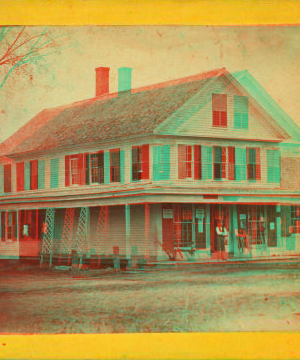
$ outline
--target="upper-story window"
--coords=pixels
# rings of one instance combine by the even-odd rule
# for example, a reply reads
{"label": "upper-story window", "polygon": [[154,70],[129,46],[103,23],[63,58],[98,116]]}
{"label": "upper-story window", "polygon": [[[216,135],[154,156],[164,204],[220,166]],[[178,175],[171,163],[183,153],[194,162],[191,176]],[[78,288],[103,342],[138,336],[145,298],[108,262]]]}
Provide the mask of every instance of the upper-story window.
{"label": "upper-story window", "polygon": [[120,149],[113,149],[111,150],[110,151],[110,182],[119,182],[121,181],[120,166]]}
{"label": "upper-story window", "polygon": [[4,192],[7,193],[11,192],[11,164],[5,164],[4,167]]}
{"label": "upper-story window", "polygon": [[147,144],[140,146],[133,146],[132,149],[132,181],[136,181],[149,179],[149,146],[150,145]]}
{"label": "upper-story window", "polygon": [[85,183],[85,158],[84,154],[75,154],[73,155],[67,155],[65,158],[65,186],[76,185],[84,185]]}
{"label": "upper-story window", "polygon": [[91,179],[91,183],[104,183],[104,153],[105,152],[101,151],[97,153],[90,154],[90,161]]}
{"label": "upper-story window", "polygon": [[237,129],[248,129],[248,122],[249,102],[248,97],[234,95],[234,128]]}
{"label": "upper-story window", "polygon": [[71,157],[70,160],[70,184],[72,185],[79,184],[79,173],[80,175],[79,169],[78,158],[77,156],[75,157]]}
{"label": "upper-story window", "polygon": [[193,178],[197,180],[202,179],[201,149],[201,145],[187,145],[180,144],[178,147],[178,179],[191,179]]}
{"label": "upper-story window", "polygon": [[227,95],[225,94],[217,94],[213,93],[212,96],[212,111],[213,117],[212,122],[214,127],[227,127]]}
{"label": "upper-story window", "polygon": [[260,148],[247,148],[247,179],[250,180],[259,180],[261,179],[261,175],[260,156]]}
{"label": "upper-story window", "polygon": [[214,146],[214,178],[215,180],[219,180],[226,179],[227,177],[227,148],[225,147],[218,146]]}
{"label": "upper-story window", "polygon": [[280,150],[267,150],[267,182],[270,183],[280,183],[281,179],[281,154]]}

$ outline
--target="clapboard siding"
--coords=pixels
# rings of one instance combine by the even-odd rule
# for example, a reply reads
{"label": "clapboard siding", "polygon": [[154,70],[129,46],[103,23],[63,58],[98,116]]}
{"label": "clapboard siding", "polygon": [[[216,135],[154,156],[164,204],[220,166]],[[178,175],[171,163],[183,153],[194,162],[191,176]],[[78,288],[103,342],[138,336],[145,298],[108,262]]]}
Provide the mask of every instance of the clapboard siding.
{"label": "clapboard siding", "polygon": [[[240,139],[256,139],[258,134],[261,139],[283,139],[279,127],[272,124],[272,120],[268,114],[263,111],[259,112],[252,104],[249,98],[249,130],[234,129],[234,95],[244,95],[232,84],[226,78],[221,78],[210,85],[209,89],[206,89],[204,94],[200,93],[193,98],[183,106],[182,110],[174,114],[166,123],[166,125],[161,127],[160,131],[163,133],[182,135],[205,136],[222,138],[229,137]],[[212,127],[212,93],[218,93],[227,94],[227,128]]]}
{"label": "clapboard siding", "polygon": [[15,241],[11,242],[5,241],[1,241],[0,244],[0,258],[18,258],[19,256],[19,242]]}

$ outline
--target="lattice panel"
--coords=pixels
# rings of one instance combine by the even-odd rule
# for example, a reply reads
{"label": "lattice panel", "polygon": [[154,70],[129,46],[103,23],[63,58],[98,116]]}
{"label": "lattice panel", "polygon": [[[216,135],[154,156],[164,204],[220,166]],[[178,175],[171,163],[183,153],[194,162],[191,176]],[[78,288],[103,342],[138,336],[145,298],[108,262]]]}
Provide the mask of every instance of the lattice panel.
{"label": "lattice panel", "polygon": [[100,209],[95,239],[95,249],[98,255],[100,253],[102,244],[104,243],[107,237],[108,232],[109,218],[109,211],[108,206],[101,206]]}
{"label": "lattice panel", "polygon": [[43,236],[42,254],[52,254],[53,248],[53,243],[54,225],[55,209],[53,208],[47,208],[46,213],[46,217],[45,221],[46,227]]}
{"label": "lattice panel", "polygon": [[79,253],[89,253],[90,251],[89,238],[88,234],[89,216],[89,208],[87,207],[82,207],[80,213],[80,215],[78,225],[77,233],[75,245],[73,248],[73,246],[71,247]]}
{"label": "lattice panel", "polygon": [[72,238],[73,232],[74,212],[74,208],[67,208],[65,212],[64,224],[62,236],[61,248],[60,253],[66,254],[70,254],[72,249]]}

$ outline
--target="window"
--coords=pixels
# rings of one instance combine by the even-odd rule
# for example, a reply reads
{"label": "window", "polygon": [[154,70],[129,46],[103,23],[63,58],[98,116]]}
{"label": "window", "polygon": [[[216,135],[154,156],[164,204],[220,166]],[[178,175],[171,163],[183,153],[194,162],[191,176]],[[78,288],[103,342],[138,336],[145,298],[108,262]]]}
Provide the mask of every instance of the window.
{"label": "window", "polygon": [[149,179],[149,146],[150,145],[146,144],[145,145],[132,147],[132,181],[137,181],[142,180]]}
{"label": "window", "polygon": [[292,227],[293,233],[299,234],[300,232],[300,206],[291,206],[291,215]]}
{"label": "window", "polygon": [[219,180],[226,179],[227,155],[226,147],[215,146],[214,149],[214,178],[215,180]]}
{"label": "window", "polygon": [[101,152],[95,153],[90,155],[91,179],[91,183],[104,183],[104,153],[102,150]]}
{"label": "window", "polygon": [[137,181],[142,179],[142,160],[141,156],[142,154],[142,150],[141,146],[137,146],[139,147],[133,147],[132,150],[132,181]]}
{"label": "window", "polygon": [[227,127],[227,95],[225,94],[214,94],[213,92],[212,97],[212,104],[213,122],[213,126],[218,127]]}
{"label": "window", "polygon": [[270,183],[280,183],[281,177],[281,155],[280,150],[267,150],[267,182]]}
{"label": "window", "polygon": [[11,192],[11,164],[8,164],[4,165],[4,192],[7,193]]}
{"label": "window", "polygon": [[76,154],[74,155],[66,156],[65,159],[65,186],[76,185],[84,185],[86,180],[85,165],[85,161],[86,159],[85,154]]}
{"label": "window", "polygon": [[17,227],[16,220],[16,212],[14,211],[9,211],[7,212],[6,221],[6,239],[9,240],[16,240],[16,225]]}
{"label": "window", "polygon": [[120,149],[113,149],[115,150],[110,150],[110,182],[120,182]]}
{"label": "window", "polygon": [[70,161],[70,175],[71,185],[78,184],[79,184],[79,178],[78,163],[78,159],[77,157],[75,158],[71,158]]}
{"label": "window", "polygon": [[190,145],[178,145],[178,171],[179,171],[178,175],[179,179],[187,179],[192,178],[192,165],[193,161],[192,146]]}
{"label": "window", "polygon": [[36,160],[30,162],[30,190],[36,190],[38,187],[38,161]]}
{"label": "window", "polygon": [[260,159],[260,149],[258,148],[247,148],[247,176],[248,180],[260,180],[261,178]]}
{"label": "window", "polygon": [[251,244],[264,245],[266,244],[267,226],[266,220],[266,216],[263,205],[252,205],[254,206],[249,206],[248,211],[248,232],[250,243]]}
{"label": "window", "polygon": [[248,129],[248,110],[249,106],[248,97],[234,95],[234,128],[237,129]]}

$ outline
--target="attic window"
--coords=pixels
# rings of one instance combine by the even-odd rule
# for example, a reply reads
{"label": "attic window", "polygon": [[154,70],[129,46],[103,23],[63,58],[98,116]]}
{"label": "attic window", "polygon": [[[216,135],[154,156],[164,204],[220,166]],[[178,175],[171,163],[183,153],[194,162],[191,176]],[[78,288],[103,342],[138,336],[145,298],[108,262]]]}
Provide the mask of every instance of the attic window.
{"label": "attic window", "polygon": [[213,125],[215,127],[227,127],[227,95],[225,94],[217,94],[213,93],[212,96],[212,105]]}

